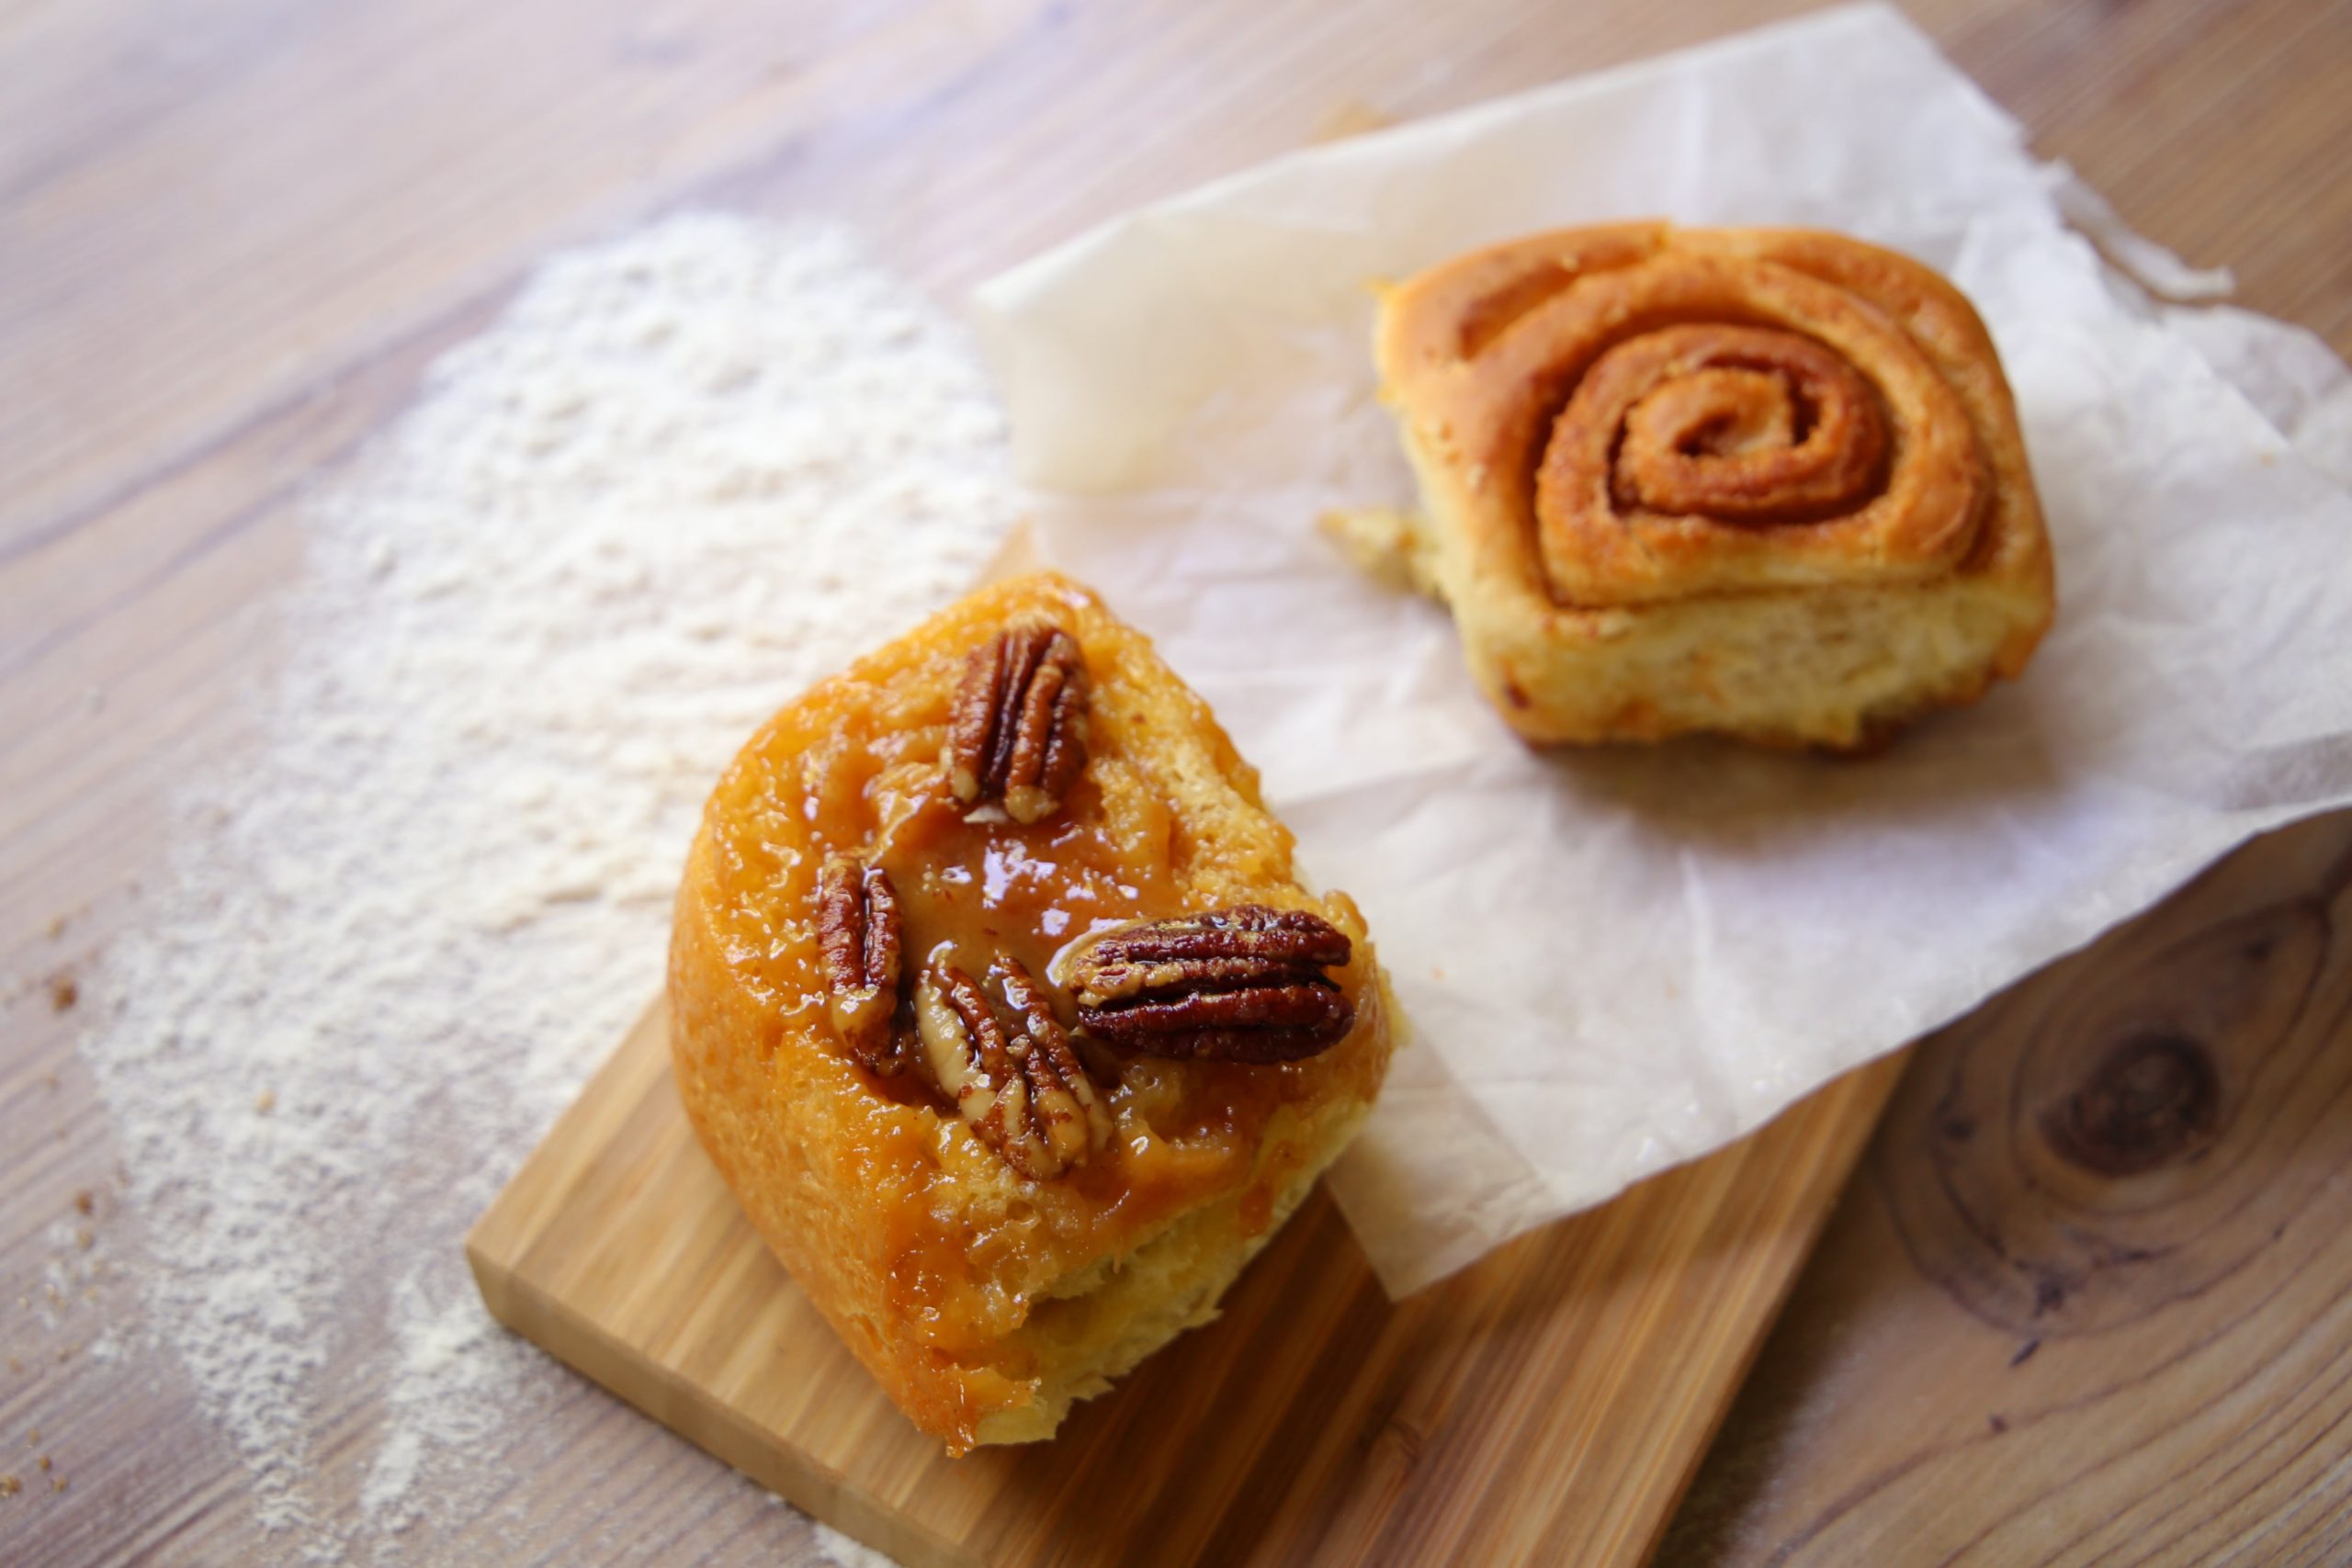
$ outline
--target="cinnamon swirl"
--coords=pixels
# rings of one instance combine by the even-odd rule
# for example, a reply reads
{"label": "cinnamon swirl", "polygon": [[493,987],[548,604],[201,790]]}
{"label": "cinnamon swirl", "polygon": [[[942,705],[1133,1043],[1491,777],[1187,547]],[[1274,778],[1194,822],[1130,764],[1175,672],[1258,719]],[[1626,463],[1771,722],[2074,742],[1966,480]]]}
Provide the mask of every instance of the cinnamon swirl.
{"label": "cinnamon swirl", "polygon": [[1550,232],[1464,255],[1384,292],[1375,346],[1384,390],[1419,479],[1427,516],[1405,523],[1380,513],[1337,520],[1358,549],[1450,603],[1476,677],[1513,728],[1535,742],[1643,740],[1710,730],[1780,744],[1865,748],[1929,709],[1975,700],[1995,678],[2021,673],[2053,612],[2052,559],[2012,402],[1989,335],[1965,299],[1926,266],[1833,233],[1765,230],[1682,231],[1645,223]]}

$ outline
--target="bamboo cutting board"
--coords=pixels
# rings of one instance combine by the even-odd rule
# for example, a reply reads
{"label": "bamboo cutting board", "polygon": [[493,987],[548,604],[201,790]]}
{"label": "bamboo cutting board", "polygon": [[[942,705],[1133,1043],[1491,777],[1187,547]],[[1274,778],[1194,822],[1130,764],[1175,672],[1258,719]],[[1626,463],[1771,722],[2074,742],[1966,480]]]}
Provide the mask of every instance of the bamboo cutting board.
{"label": "bamboo cutting board", "polygon": [[485,1302],[500,1321],[805,1510],[914,1567],[1191,1563],[1639,1563],[1650,1553],[1862,1146],[1899,1069],[1892,1057],[1836,1081],[1749,1139],[1502,1249],[1462,1275],[1399,1304],[1387,1303],[1334,1207],[1318,1190],[1242,1278],[1218,1322],[1176,1341],[1111,1393],[1078,1409],[1053,1442],[950,1460],[897,1414],[762,1245],[695,1140],[670,1078],[664,1007],[650,1010],[474,1228],[467,1250]]}

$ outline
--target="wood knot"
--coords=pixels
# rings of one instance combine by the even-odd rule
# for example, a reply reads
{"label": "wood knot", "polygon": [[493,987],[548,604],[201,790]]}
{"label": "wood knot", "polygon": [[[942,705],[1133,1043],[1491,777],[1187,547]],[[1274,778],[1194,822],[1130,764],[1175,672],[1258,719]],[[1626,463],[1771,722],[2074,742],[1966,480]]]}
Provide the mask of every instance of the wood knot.
{"label": "wood knot", "polygon": [[2302,866],[2284,852],[2267,863],[2278,897],[2260,903],[2242,888],[2199,926],[2175,902],[2036,976],[1922,1047],[1872,1145],[1874,1182],[1913,1260],[1964,1309],[2026,1343],[2109,1332],[2205,1292],[2250,1264],[2299,1213],[2339,1211],[2336,1149],[2352,1094],[2352,1054],[2341,1049],[2346,920],[2301,892]]}
{"label": "wood knot", "polygon": [[2222,1100],[2220,1077],[2210,1052],[2199,1043],[2178,1033],[2143,1033],[2119,1042],[2104,1054],[2073,1094],[2042,1114],[2041,1133],[2059,1157],[2095,1174],[2114,1179],[2134,1176],[2199,1154],[2210,1144],[2219,1123]]}

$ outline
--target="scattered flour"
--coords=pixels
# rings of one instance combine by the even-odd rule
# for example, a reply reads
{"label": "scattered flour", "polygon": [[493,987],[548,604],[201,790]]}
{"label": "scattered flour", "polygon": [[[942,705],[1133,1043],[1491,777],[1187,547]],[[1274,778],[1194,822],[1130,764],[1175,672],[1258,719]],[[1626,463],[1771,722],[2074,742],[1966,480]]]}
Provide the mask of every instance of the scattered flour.
{"label": "scattered flour", "polygon": [[820,1523],[814,1527],[815,1542],[820,1551],[837,1568],[899,1568],[894,1560],[829,1526]]}
{"label": "scattered flour", "polygon": [[689,215],[547,265],[494,328],[435,367],[418,405],[311,515],[304,578],[283,609],[282,660],[243,748],[201,769],[176,807],[172,873],[99,973],[87,1055],[121,1138],[148,1353],[173,1356],[250,1468],[255,1504],[282,1557],[437,1561],[457,1531],[521,1516],[503,1454],[581,1386],[489,1323],[459,1256],[462,1231],[661,983],[670,895],[701,799],[731,751],[783,699],[972,580],[1011,521],[1000,411],[960,333],[910,288],[872,267],[839,230]]}

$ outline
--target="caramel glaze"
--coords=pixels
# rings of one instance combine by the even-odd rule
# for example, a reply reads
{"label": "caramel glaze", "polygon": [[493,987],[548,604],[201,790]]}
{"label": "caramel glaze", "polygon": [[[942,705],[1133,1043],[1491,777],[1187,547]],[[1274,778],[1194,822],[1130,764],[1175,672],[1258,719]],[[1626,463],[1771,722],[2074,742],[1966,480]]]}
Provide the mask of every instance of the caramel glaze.
{"label": "caramel glaze", "polygon": [[[1116,687],[1099,684],[1093,754],[1058,814],[1024,827],[990,809],[969,814],[951,798],[940,759],[954,675],[963,649],[951,649],[923,669],[838,678],[779,717],[737,766],[771,766],[768,779],[734,779],[748,830],[736,833],[730,963],[781,1020],[779,1047],[828,1050],[867,1090],[860,1171],[897,1199],[879,1202],[889,1303],[937,1352],[960,1362],[978,1356],[1016,1378],[999,1339],[1026,1318],[1052,1278],[1134,1249],[1173,1216],[1237,1193],[1245,1232],[1261,1234],[1303,1154],[1293,1138],[1268,1135],[1282,1108],[1344,1094],[1368,1100],[1385,1065],[1385,1052],[1366,1044],[1381,1025],[1360,918],[1341,896],[1321,904],[1357,938],[1357,957],[1333,976],[1358,1004],[1355,1032],[1322,1055],[1285,1066],[1176,1062],[1119,1053],[1080,1036],[1077,1043],[1116,1122],[1110,1146],[1055,1181],[1026,1184],[993,1224],[973,1224],[973,1204],[952,1201],[956,1182],[995,1183],[994,1159],[918,1072],[880,1078],[853,1062],[831,1033],[811,924],[816,872],[830,852],[857,853],[888,871],[902,906],[907,996],[922,965],[945,959],[980,978],[1001,953],[1045,979],[1071,943],[1111,925],[1243,901],[1266,890],[1223,887],[1262,870],[1193,842],[1170,802],[1121,741],[1145,730],[1141,709],[1118,723]],[[1070,998],[1055,985],[1053,1003],[1067,1026],[1076,1021]],[[1287,834],[1280,834],[1281,869],[1287,880]],[[914,1027],[904,1002],[897,1028]]]}

